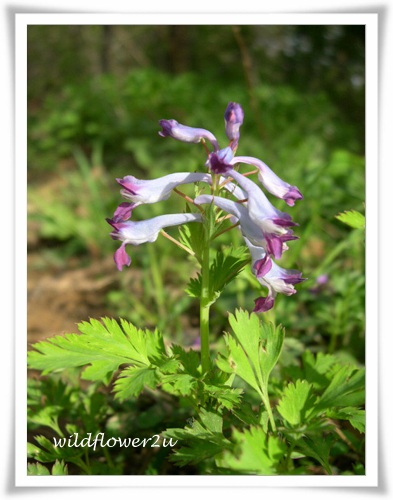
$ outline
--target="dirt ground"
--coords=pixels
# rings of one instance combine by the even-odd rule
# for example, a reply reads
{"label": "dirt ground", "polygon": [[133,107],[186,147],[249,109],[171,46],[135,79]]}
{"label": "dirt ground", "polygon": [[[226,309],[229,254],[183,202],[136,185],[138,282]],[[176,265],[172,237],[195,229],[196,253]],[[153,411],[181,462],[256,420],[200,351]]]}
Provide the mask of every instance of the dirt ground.
{"label": "dirt ground", "polygon": [[27,340],[29,345],[53,335],[77,332],[77,323],[92,317],[101,317],[107,315],[105,311],[105,292],[116,284],[116,269],[111,255],[104,259],[93,262],[87,267],[80,267],[79,262],[70,262],[70,266],[62,270],[37,269],[36,261],[40,258],[38,253],[33,252],[28,254],[27,295]]}

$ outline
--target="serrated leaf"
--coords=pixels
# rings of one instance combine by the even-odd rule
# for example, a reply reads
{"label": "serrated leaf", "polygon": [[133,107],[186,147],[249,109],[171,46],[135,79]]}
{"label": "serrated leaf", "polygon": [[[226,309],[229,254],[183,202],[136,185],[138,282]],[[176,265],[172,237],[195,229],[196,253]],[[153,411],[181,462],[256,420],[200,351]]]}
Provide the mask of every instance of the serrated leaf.
{"label": "serrated leaf", "polygon": [[277,474],[276,465],[279,459],[284,456],[286,448],[276,437],[269,437],[261,427],[252,427],[248,430],[245,430],[243,433],[236,429],[234,430],[232,438],[234,441],[233,449],[223,452],[222,456],[217,459],[217,465],[234,471],[238,474],[246,474],[273,475]]}
{"label": "serrated leaf", "polygon": [[285,420],[293,427],[305,424],[311,415],[315,400],[312,390],[312,386],[306,381],[297,380],[296,384],[290,383],[284,390],[283,395],[277,407],[278,411]]}
{"label": "serrated leaf", "polygon": [[241,345],[236,340],[236,339],[228,334],[225,334],[224,339],[229,351],[228,358],[218,357],[217,362],[218,367],[222,370],[231,373],[235,373],[259,393],[260,388],[251,364],[250,364],[246,354]]}
{"label": "serrated leaf", "polygon": [[222,386],[204,384],[204,392],[208,394],[212,397],[217,400],[217,402],[223,406],[228,409],[232,409],[240,404],[241,400],[242,389],[231,388],[227,386]]}
{"label": "serrated leaf", "polygon": [[329,435],[317,440],[311,438],[307,436],[303,438],[296,441],[296,446],[307,456],[316,459],[324,468],[331,476],[332,472],[329,463],[329,455],[332,442],[332,437],[333,436]]}
{"label": "serrated leaf", "polygon": [[[282,349],[284,338],[284,331],[281,326],[275,327],[271,324],[260,323],[259,317],[255,314],[250,315],[247,311],[236,310],[236,315],[229,314],[229,321],[234,333],[234,337],[226,335],[225,340],[230,352],[228,359],[230,364],[237,375],[258,391],[266,392],[267,385],[269,376],[271,372],[278,360]],[[224,363],[221,363],[223,369],[227,368]]]}
{"label": "serrated leaf", "polygon": [[365,216],[360,213],[357,211],[353,210],[349,210],[339,214],[336,217],[337,219],[353,228],[358,229],[365,229]]}
{"label": "serrated leaf", "polygon": [[68,475],[68,469],[64,462],[65,461],[60,461],[56,460],[56,461],[52,468],[51,474],[54,475]]}
{"label": "serrated leaf", "polygon": [[28,407],[28,412],[27,417],[28,421],[36,424],[46,426],[52,429],[60,435],[58,423],[59,414],[62,409],[60,406],[55,406],[51,405],[39,408],[35,411]]}
{"label": "serrated leaf", "polygon": [[[226,252],[218,251],[214,260],[210,268],[209,281],[209,300],[208,305],[212,305],[219,297],[224,289],[232,280],[236,278],[243,269],[245,265],[249,260],[249,257],[246,252],[246,248],[240,247],[236,248],[230,247]],[[186,291],[192,298],[200,298],[201,294],[201,276],[199,273],[196,278],[190,279]]]}
{"label": "serrated leaf", "polygon": [[201,409],[198,419],[194,419],[190,424],[183,429],[177,428],[173,429],[169,429],[162,433],[162,437],[172,438],[179,441],[183,446],[176,448],[174,454],[171,458],[172,461],[182,466],[188,464],[195,464],[213,457],[230,445],[230,442],[226,439],[222,433],[222,416],[218,413],[204,409]]}
{"label": "serrated leaf", "polygon": [[180,237],[179,239],[181,243],[193,252],[194,252],[195,256],[199,263],[202,263],[202,258],[204,246],[204,230],[202,224],[192,224],[188,225],[184,225],[179,227],[179,231]]}
{"label": "serrated leaf", "polygon": [[35,439],[39,446],[37,446],[31,443],[27,443],[27,456],[45,463],[49,462],[53,462],[57,459],[61,460],[61,459],[78,464],[84,451],[83,449],[65,445],[64,447],[55,447],[51,441],[44,436],[35,436]]}
{"label": "serrated leaf", "polygon": [[37,476],[46,475],[50,475],[49,471],[46,467],[39,463],[29,463],[27,467],[27,474],[28,476],[32,475]]}
{"label": "serrated leaf", "polygon": [[114,385],[114,392],[116,393],[115,397],[121,401],[128,399],[134,396],[138,396],[146,385],[154,390],[160,381],[160,378],[155,367],[134,367],[128,367],[121,372],[121,376],[117,379]]}
{"label": "serrated leaf", "polygon": [[222,433],[223,425],[223,418],[221,413],[211,410],[204,408],[200,409],[199,417],[203,425],[206,429],[212,433]]}
{"label": "serrated leaf", "polygon": [[73,367],[87,366],[81,377],[93,381],[97,380],[109,383],[115,371],[123,364],[150,365],[151,360],[166,354],[162,336],[157,330],[153,333],[136,329],[131,323],[121,320],[121,326],[113,319],[103,318],[102,323],[93,319],[89,322],[83,322],[77,326],[82,334],[68,334],[51,338],[33,345],[34,350],[28,352],[28,363],[30,368],[40,370],[45,374],[55,371]]}
{"label": "serrated leaf", "polygon": [[338,361],[334,356],[329,354],[319,353],[315,356],[308,350],[303,354],[302,359],[304,367],[304,378],[308,381],[313,384],[313,387],[317,389],[324,388],[329,384],[329,378],[328,373],[336,362]]}
{"label": "serrated leaf", "polygon": [[172,343],[171,349],[173,353],[180,361],[183,366],[184,370],[189,374],[196,378],[199,378],[201,374],[198,368],[200,364],[200,357],[199,353],[191,349],[187,351],[180,346]]}
{"label": "serrated leaf", "polygon": [[365,411],[357,408],[349,407],[345,407],[347,408],[343,408],[336,410],[330,410],[326,412],[326,417],[341,420],[346,420],[350,422],[352,426],[356,429],[361,433],[365,433]]}
{"label": "serrated leaf", "polygon": [[[231,413],[246,426],[249,425],[257,426],[261,424],[258,417],[258,413],[254,411],[252,407],[245,401],[243,400],[241,405],[237,408],[232,408]],[[267,428],[267,420],[266,422],[266,430]]]}
{"label": "serrated leaf", "polygon": [[335,407],[356,406],[363,405],[365,397],[365,369],[358,369],[352,365],[347,365],[337,369],[329,385],[317,401],[313,411],[316,414]]}
{"label": "serrated leaf", "polygon": [[[172,388],[171,393],[175,393],[177,392],[184,396],[190,395],[196,388],[197,380],[192,376],[188,374],[184,373],[177,374],[173,374],[168,376],[163,379],[164,384],[170,384],[171,388]],[[163,389],[167,390],[166,389],[166,385],[163,385]]]}

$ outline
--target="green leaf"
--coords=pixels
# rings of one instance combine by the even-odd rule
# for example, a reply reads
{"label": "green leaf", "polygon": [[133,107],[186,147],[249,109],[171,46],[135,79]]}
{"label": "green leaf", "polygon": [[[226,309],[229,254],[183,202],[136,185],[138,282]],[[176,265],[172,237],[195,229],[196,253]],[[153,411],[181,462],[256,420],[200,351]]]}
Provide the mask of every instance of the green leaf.
{"label": "green leaf", "polygon": [[29,463],[27,467],[27,474],[28,476],[33,475],[50,475],[49,471],[46,467],[41,464],[37,462],[38,463]]}
{"label": "green leaf", "polygon": [[342,367],[338,367],[329,385],[317,401],[313,411],[316,414],[335,407],[356,406],[363,405],[365,398],[365,369],[358,369],[352,365],[346,365]]}
{"label": "green leaf", "polygon": [[[213,304],[218,298],[224,289],[232,280],[236,278],[243,269],[246,263],[250,260],[245,248],[241,247],[235,248],[231,247],[224,252],[218,251],[214,260],[210,268],[209,281],[209,305]],[[199,273],[196,278],[190,279],[186,291],[191,297],[200,298],[201,294],[201,276]]]}
{"label": "green leaf", "polygon": [[242,389],[231,388],[227,386],[222,386],[204,384],[204,392],[208,394],[212,397],[217,400],[217,402],[223,406],[228,409],[232,409],[240,404],[241,400]]}
{"label": "green leaf", "polygon": [[103,318],[101,323],[93,318],[89,322],[83,322],[77,326],[82,334],[67,334],[63,337],[57,336],[33,345],[34,350],[28,352],[28,363],[30,368],[40,370],[45,374],[55,371],[73,367],[87,366],[82,375],[83,379],[103,381],[108,384],[114,373],[121,364],[135,364],[141,366],[149,365],[155,357],[161,357],[166,354],[162,336],[157,331],[153,333],[136,329],[131,323],[121,320],[121,326],[113,319]]}
{"label": "green leaf", "polygon": [[360,213],[359,212],[354,210],[349,210],[351,211],[345,211],[336,216],[337,219],[353,228],[358,229],[365,229],[365,216]]}
{"label": "green leaf", "polygon": [[314,388],[319,389],[325,388],[329,383],[329,376],[328,374],[332,367],[337,363],[337,359],[332,355],[319,352],[315,357],[309,350],[306,350],[302,357],[304,368],[304,378],[311,383],[312,383]]}
{"label": "green leaf", "polygon": [[217,365],[220,369],[229,373],[235,373],[259,393],[260,388],[251,364],[250,363],[245,352],[240,344],[236,342],[235,338],[225,333],[224,338],[225,342],[229,350],[228,356],[226,357],[219,355],[217,359]]}
{"label": "green leaf", "polygon": [[290,383],[285,389],[282,397],[277,407],[278,411],[285,420],[293,427],[301,425],[307,422],[312,412],[315,401],[315,397],[312,391],[312,386],[306,381],[297,380],[296,384]]}
{"label": "green leaf", "polygon": [[252,387],[259,392],[266,392],[267,385],[269,376],[271,372],[278,360],[282,349],[285,332],[281,326],[275,327],[271,324],[261,324],[257,315],[252,313],[250,316],[246,311],[236,310],[236,316],[229,314],[229,321],[235,336],[225,335],[225,341],[230,353],[225,362],[222,357],[217,360],[218,365],[222,370],[227,371],[231,369],[240,377]]}
{"label": "green leaf", "polygon": [[234,444],[231,450],[224,451],[221,457],[217,458],[217,465],[234,471],[238,474],[246,474],[273,475],[277,474],[276,464],[284,455],[286,451],[285,445],[276,437],[269,437],[261,427],[252,427],[248,430],[245,430],[243,433],[236,429],[234,430],[232,438]]}
{"label": "green leaf", "polygon": [[190,224],[188,225],[184,225],[179,227],[179,231],[180,237],[179,239],[182,244],[195,253],[195,256],[199,263],[202,263],[202,258],[204,246],[204,230],[202,224]]}
{"label": "green leaf", "polygon": [[54,475],[68,475],[68,469],[64,462],[65,461],[60,461],[60,463],[57,459],[56,461],[52,468],[51,474]]}
{"label": "green leaf", "polygon": [[172,352],[180,361],[183,366],[184,370],[189,374],[198,379],[201,375],[199,369],[200,361],[200,357],[199,353],[191,349],[187,351],[180,346],[173,343],[171,347]]}
{"label": "green leaf", "polygon": [[332,442],[333,436],[329,435],[325,437],[321,437],[321,439],[315,440],[307,436],[303,438],[296,441],[296,446],[307,456],[316,459],[324,468],[331,476],[332,472],[329,463],[329,454]]}
{"label": "green leaf", "polygon": [[51,441],[44,436],[35,436],[35,439],[39,446],[37,446],[31,443],[27,443],[27,456],[29,457],[45,463],[49,462],[53,462],[57,459],[63,459],[68,462],[72,462],[79,465],[80,463],[80,458],[84,453],[83,448],[77,448],[65,445],[64,447],[55,447]]}
{"label": "green leaf", "polygon": [[[197,381],[194,377],[186,373],[180,373],[167,376],[163,379],[163,384],[162,389],[174,394],[178,393],[183,396],[189,395],[196,389]],[[167,385],[169,385],[171,389],[169,391]]]}
{"label": "green leaf", "polygon": [[116,381],[114,387],[115,397],[121,401],[131,398],[133,396],[137,396],[141,393],[145,386],[155,389],[160,380],[155,367],[136,367],[128,367],[121,372],[121,376]]}
{"label": "green leaf", "polygon": [[28,422],[34,423],[38,425],[46,426],[54,430],[57,434],[61,434],[58,423],[59,414],[62,409],[60,406],[54,406],[50,405],[42,408],[38,408],[35,412],[30,408],[28,408]]}
{"label": "green leaf", "polygon": [[329,418],[345,420],[349,421],[353,427],[361,433],[365,434],[365,411],[357,408],[349,407],[341,408],[337,410],[328,410],[325,415]]}
{"label": "green leaf", "polygon": [[203,227],[205,234],[205,241],[209,241],[215,234],[221,225],[216,223],[217,218],[217,213],[215,205],[211,203],[204,205],[204,211],[203,215],[204,217],[204,222]]}
{"label": "green leaf", "polygon": [[201,409],[198,419],[194,419],[191,424],[183,429],[177,428],[169,429],[162,433],[162,437],[172,438],[179,441],[180,447],[174,448],[174,454],[170,460],[181,466],[189,464],[195,464],[210,459],[223,451],[230,443],[222,433],[222,415],[211,410]]}

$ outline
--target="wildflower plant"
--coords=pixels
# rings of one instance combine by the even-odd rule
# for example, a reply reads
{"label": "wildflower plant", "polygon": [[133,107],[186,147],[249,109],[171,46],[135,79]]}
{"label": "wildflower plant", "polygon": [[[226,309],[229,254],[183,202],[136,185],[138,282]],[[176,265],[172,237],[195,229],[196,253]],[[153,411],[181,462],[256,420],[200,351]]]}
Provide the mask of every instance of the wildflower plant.
{"label": "wildflower plant", "polygon": [[[213,133],[205,129],[185,126],[172,119],[159,121],[159,136],[193,144],[201,142],[206,154],[199,172],[174,172],[159,178],[144,180],[128,175],[118,180],[123,199],[108,222],[112,228],[110,236],[121,243],[113,254],[116,268],[124,273],[132,263],[132,246],[153,243],[162,235],[190,255],[199,267],[199,272],[187,285],[187,294],[199,301],[200,351],[170,342],[170,337],[158,331],[143,331],[123,319],[90,320],[79,325],[80,335],[68,334],[37,343],[29,354],[29,367],[47,373],[85,367],[80,376],[96,387],[111,384],[115,402],[124,405],[138,397],[144,389],[165,394],[188,409],[191,418],[186,426],[161,429],[160,436],[178,443],[169,459],[177,466],[195,466],[201,474],[253,474],[268,475],[287,474],[334,473],[329,454],[339,440],[350,447],[354,455],[353,471],[362,475],[362,444],[353,440],[341,431],[337,422],[345,421],[358,433],[364,433],[364,369],[343,363],[330,355],[306,351],[288,367],[280,362],[285,334],[284,328],[268,322],[262,314],[273,308],[278,294],[290,296],[296,293],[295,286],[304,281],[301,270],[285,269],[276,263],[290,250],[288,243],[298,238],[295,234],[296,224],[289,213],[281,211],[270,202],[264,191],[282,200],[290,207],[304,198],[298,188],[281,179],[261,160],[247,156],[236,156],[244,114],[239,103],[229,102],[224,115],[227,144],[222,148]],[[210,310],[226,286],[248,266],[257,283],[268,290],[255,299],[248,311],[238,309],[228,315],[231,331],[224,333],[218,348],[211,349]],[[69,455],[53,448],[47,439],[41,436],[36,439],[39,446],[29,444],[29,456],[41,462],[72,463],[88,474],[95,473],[92,459],[79,453]],[[70,424],[63,430],[59,423],[60,414],[54,404],[43,409],[33,406],[30,416],[31,422],[42,422],[63,438],[75,428]],[[216,249],[221,236],[230,231],[240,232],[243,246]],[[138,220],[138,206],[162,203],[162,214],[146,220]],[[103,458],[107,468],[101,473],[114,474],[124,473],[124,464],[119,456],[114,460],[107,452]],[[93,418],[95,436],[105,430],[114,405],[107,404],[108,410],[101,420]],[[171,213],[170,197],[181,196],[185,203],[183,213]],[[192,197],[184,193],[182,186],[194,185]],[[172,236],[166,228],[178,226],[178,237]]]}

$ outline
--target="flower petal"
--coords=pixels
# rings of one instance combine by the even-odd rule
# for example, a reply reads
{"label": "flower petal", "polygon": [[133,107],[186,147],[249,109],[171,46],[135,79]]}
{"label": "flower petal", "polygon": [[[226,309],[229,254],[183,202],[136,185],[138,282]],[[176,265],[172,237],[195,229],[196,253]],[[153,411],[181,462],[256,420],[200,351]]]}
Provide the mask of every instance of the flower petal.
{"label": "flower petal", "polygon": [[296,200],[303,199],[302,195],[297,187],[289,184],[281,179],[262,161],[252,157],[243,156],[233,157],[231,162],[233,166],[238,163],[250,164],[259,169],[258,179],[268,192],[281,199],[284,199],[289,206],[293,206]]}
{"label": "flower petal", "polygon": [[215,151],[219,151],[219,146],[217,141],[214,135],[210,131],[203,129],[190,127],[180,124],[174,119],[168,120],[163,119],[159,121],[159,125],[164,129],[158,133],[163,137],[171,137],[177,140],[188,143],[197,143],[204,139],[208,140],[213,146]]}
{"label": "flower petal", "polygon": [[267,241],[265,235],[260,227],[254,223],[249,216],[247,208],[236,202],[221,197],[209,195],[201,195],[194,199],[194,203],[199,204],[208,204],[213,203],[218,207],[237,218],[240,223],[240,227],[242,234],[252,242],[255,246],[262,247],[267,251]]}
{"label": "flower petal", "polygon": [[169,214],[155,217],[151,219],[140,221],[135,221],[117,222],[111,218],[106,220],[114,229],[111,234],[112,238],[118,240],[122,241],[122,245],[115,253],[114,257],[117,268],[121,271],[124,265],[130,265],[131,259],[125,251],[126,244],[139,245],[148,242],[154,242],[157,238],[161,229],[165,227],[183,224],[190,222],[202,222],[201,214],[189,214]]}
{"label": "flower petal", "polygon": [[114,256],[114,260],[118,270],[121,271],[124,265],[130,266],[131,262],[131,260],[130,256],[126,253],[125,248],[126,244],[124,242],[115,252]]}
{"label": "flower petal", "polygon": [[254,312],[265,312],[273,308],[275,301],[275,296],[269,294],[265,297],[260,297],[256,299],[255,300],[255,307],[253,311]]}
{"label": "flower petal", "polygon": [[224,174],[225,177],[230,177],[236,181],[243,190],[247,193],[248,201],[248,210],[250,218],[258,225],[261,227],[264,232],[279,235],[284,235],[287,231],[285,227],[296,225],[292,220],[290,215],[275,208],[270,202],[262,190],[250,179],[233,170],[231,170]]}
{"label": "flower petal", "polygon": [[222,174],[232,169],[234,167],[229,163],[232,159],[233,155],[232,148],[228,147],[224,149],[217,152],[214,152],[209,155],[208,164],[212,173],[216,174]]}
{"label": "flower petal", "polygon": [[182,172],[167,175],[159,178],[148,180],[142,180],[130,175],[116,181],[124,188],[121,192],[124,198],[131,201],[136,206],[142,204],[152,204],[161,201],[167,200],[170,196],[173,189],[180,185],[198,182],[205,182],[211,184],[211,175],[206,173],[199,173]]}
{"label": "flower petal", "polygon": [[240,134],[239,129],[243,122],[244,117],[244,113],[240,104],[233,102],[229,102],[224,115],[226,135],[230,141],[234,141],[234,145],[238,144]]}
{"label": "flower petal", "polygon": [[130,218],[133,210],[133,209],[138,205],[133,203],[123,202],[117,208],[114,214],[113,219],[114,222],[121,222],[126,220]]}

